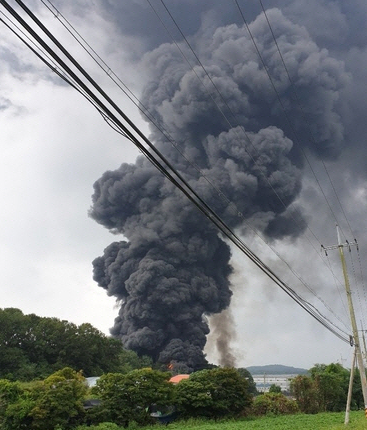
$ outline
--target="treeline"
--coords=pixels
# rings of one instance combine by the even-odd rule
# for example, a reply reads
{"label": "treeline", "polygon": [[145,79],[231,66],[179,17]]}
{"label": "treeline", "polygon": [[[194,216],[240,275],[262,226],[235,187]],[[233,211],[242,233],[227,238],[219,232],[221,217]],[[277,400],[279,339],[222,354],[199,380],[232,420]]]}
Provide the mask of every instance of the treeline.
{"label": "treeline", "polygon": [[[307,413],[313,413],[330,411],[331,412],[337,412],[345,410],[350,376],[350,371],[344,368],[339,363],[333,363],[328,365],[322,364],[318,364],[309,370],[309,376],[303,375],[299,375],[291,381],[291,392],[295,397],[301,411]],[[351,405],[351,410],[364,408],[364,404],[359,371],[357,368],[354,375]]]}
{"label": "treeline", "polygon": [[125,373],[133,369],[151,365],[151,360],[147,357],[139,358],[134,352],[124,350],[120,341],[106,336],[88,323],[76,325],[67,321],[54,318],[41,317],[34,314],[24,315],[21,310],[13,308],[0,309],[0,378],[11,380],[28,381],[45,378],[54,372],[65,367],[82,370],[84,376],[96,376],[109,372],[121,372]]}
{"label": "treeline", "polygon": [[43,381],[24,383],[0,380],[0,430],[70,430],[75,429],[82,430],[104,423],[111,423],[123,427],[144,425],[157,422],[158,417],[169,420],[174,418],[205,417],[210,418],[237,417],[245,414],[252,404],[252,396],[249,392],[247,379],[234,369],[224,368],[207,369],[191,374],[189,379],[183,380],[176,385],[168,381],[172,374],[149,368],[134,370],[126,374],[116,373],[108,373],[101,376],[95,387],[89,390],[81,373],[67,367],[54,373]]}
{"label": "treeline", "polygon": [[[167,366],[123,349],[121,342],[106,336],[89,324],[76,325],[67,321],[24,314],[18,309],[0,309],[0,430],[32,429],[37,430],[84,430],[90,427],[102,430],[108,422],[123,427],[147,424],[155,420],[151,413],[155,410],[172,418],[176,415],[182,418],[199,417],[213,418],[289,414],[300,412],[311,413],[345,410],[350,371],[338,364],[316,365],[305,375],[299,375],[291,381],[292,401],[280,392],[280,387],[273,386],[270,393],[259,395],[251,375],[247,369],[222,369],[212,365],[207,369],[192,373],[189,378],[176,385],[169,382],[172,372],[166,372]],[[351,409],[359,409],[364,407],[358,370],[355,375],[352,397]],[[94,389],[88,388],[84,377],[101,375]]]}
{"label": "treeline", "polygon": [[[167,422],[175,418],[183,419],[204,417],[210,419],[253,417],[268,415],[294,414],[299,412],[316,413],[322,411],[340,411],[345,409],[346,397],[345,385],[349,371],[336,364],[314,366],[310,371],[310,376],[298,376],[291,382],[292,390],[295,400],[285,397],[274,385],[272,392],[253,396],[248,378],[243,370],[228,368],[212,368],[192,373],[188,379],[184,379],[175,385],[169,381],[171,374],[150,368],[137,369],[127,373],[107,373],[101,376],[93,388],[89,389],[82,374],[68,367],[54,373],[44,380],[24,383],[4,379],[0,380],[0,430],[81,430],[123,428],[134,428],[156,422]],[[354,393],[352,406],[356,409],[363,407],[363,400],[360,392]],[[357,383],[355,389],[360,390]]]}

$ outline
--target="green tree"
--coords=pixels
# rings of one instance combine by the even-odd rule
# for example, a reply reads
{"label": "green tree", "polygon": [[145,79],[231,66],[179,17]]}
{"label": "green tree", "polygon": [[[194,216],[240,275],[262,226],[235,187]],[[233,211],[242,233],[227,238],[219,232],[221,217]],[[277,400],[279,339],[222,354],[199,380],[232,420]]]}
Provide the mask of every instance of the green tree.
{"label": "green tree", "polygon": [[229,368],[216,368],[196,372],[190,375],[190,378],[182,381],[176,386],[176,404],[183,415],[188,416],[204,416],[216,418],[226,416],[235,416],[243,412],[245,408],[251,404],[251,396],[248,392],[248,383],[247,379],[241,376],[237,370]]}
{"label": "green tree", "polygon": [[32,428],[32,424],[33,420],[31,414],[32,409],[35,407],[35,401],[32,396],[28,391],[25,391],[15,402],[8,405],[4,414],[3,419],[3,425],[1,428],[5,430],[28,430]]}
{"label": "green tree", "polygon": [[117,371],[120,373],[128,373],[136,369],[149,368],[153,365],[151,357],[145,356],[139,357],[135,351],[125,349],[121,349],[118,356],[119,362]]}
{"label": "green tree", "polygon": [[87,389],[84,377],[79,373],[70,368],[65,368],[56,372],[49,377],[40,385],[35,393],[36,398],[35,405],[29,414],[32,418],[32,428],[39,430],[48,430],[53,429],[58,425],[65,429],[70,429],[82,421],[84,415],[83,402]]}
{"label": "green tree", "polygon": [[86,323],[79,326],[67,321],[61,321],[56,318],[50,318],[40,317],[33,314],[25,315],[18,309],[7,308],[0,310],[0,324],[1,328],[0,337],[0,377],[12,380],[20,380],[25,381],[37,378],[44,378],[56,371],[65,367],[71,367],[77,370],[82,370],[86,376],[97,376],[103,373],[119,371],[123,367],[121,356],[123,349],[120,341],[106,336],[90,324]]}
{"label": "green tree", "polygon": [[169,382],[170,373],[157,371],[149,368],[144,369],[134,370],[126,374],[114,373],[109,373],[101,376],[94,391],[102,401],[102,405],[99,409],[99,415],[101,420],[113,422],[120,425],[127,426],[130,421],[135,421],[141,424],[149,423],[150,419],[148,409],[151,404],[162,405],[166,405],[172,402],[174,386]]}
{"label": "green tree", "polygon": [[246,368],[238,368],[237,370],[241,377],[245,378],[248,382],[248,387],[247,389],[249,393],[255,396],[258,395],[258,391],[256,387],[256,383],[255,383],[251,374]]}
{"label": "green tree", "polygon": [[[314,413],[320,411],[341,411],[345,409],[350,374],[349,370],[345,369],[338,363],[332,363],[328,365],[324,364],[317,364],[309,370],[310,376],[299,376],[292,381],[291,385],[292,391],[295,396],[302,411]],[[359,405],[360,399],[356,392],[353,391],[352,406]]]}
{"label": "green tree", "polygon": [[319,409],[317,398],[318,398],[316,385],[314,381],[311,377],[304,375],[299,375],[293,379],[292,379],[290,387],[291,387],[291,392],[295,397],[299,407],[302,412],[307,413],[318,413]]}
{"label": "green tree", "polygon": [[272,384],[269,389],[269,393],[281,393],[281,387],[279,385],[273,384]]}
{"label": "green tree", "polygon": [[10,405],[18,401],[18,400],[23,393],[23,391],[20,386],[19,382],[12,382],[5,379],[1,379],[0,382],[0,425],[4,427],[6,412]]}
{"label": "green tree", "polygon": [[345,408],[349,379],[349,371],[345,369],[339,364],[332,363],[328,365],[318,365],[311,369],[310,368],[311,377],[315,382],[319,407],[319,410],[324,411],[340,411]]}

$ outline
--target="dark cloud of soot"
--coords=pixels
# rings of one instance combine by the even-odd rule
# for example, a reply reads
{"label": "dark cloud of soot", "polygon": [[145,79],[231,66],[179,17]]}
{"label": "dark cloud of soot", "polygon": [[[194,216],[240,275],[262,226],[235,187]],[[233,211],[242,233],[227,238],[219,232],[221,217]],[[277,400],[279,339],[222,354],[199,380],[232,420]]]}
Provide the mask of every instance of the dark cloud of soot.
{"label": "dark cloud of soot", "polygon": [[[140,66],[148,71],[149,79],[143,91],[142,102],[160,123],[164,124],[187,157],[195,162],[206,176],[227,195],[247,219],[256,220],[257,227],[269,238],[297,237],[305,229],[305,223],[292,204],[300,193],[303,164],[302,152],[306,150],[321,158],[330,159],[337,157],[341,149],[344,131],[338,110],[339,94],[347,84],[348,78],[342,62],[332,57],[326,49],[320,49],[305,29],[285,17],[278,8],[267,11],[294,84],[303,106],[303,114],[292,96],[292,89],[263,15],[258,16],[250,25],[252,31],[282,100],[291,116],[292,127],[301,138],[297,144],[270,85],[267,74],[259,60],[245,27],[233,24],[213,29],[202,29],[190,40],[196,52],[222,97],[212,90],[212,84],[203,69],[196,65],[194,71],[185,63],[174,44],[165,43],[145,54]],[[108,294],[119,299],[120,309],[111,333],[122,341],[125,347],[164,363],[175,362],[187,371],[205,366],[206,360],[203,351],[209,329],[206,317],[220,312],[229,306],[232,292],[229,278],[232,272],[230,247],[222,240],[214,226],[166,179],[145,158],[139,157],[135,164],[122,164],[118,170],[106,172],[94,185],[93,203],[90,214],[96,221],[115,233],[123,234],[126,240],[112,243],[93,263],[95,280]],[[242,227],[241,221],[198,173],[155,128],[151,126],[151,139],[199,193],[232,228]],[[315,141],[309,139],[305,123],[312,124]],[[230,124],[221,115],[216,104],[229,116]]]}

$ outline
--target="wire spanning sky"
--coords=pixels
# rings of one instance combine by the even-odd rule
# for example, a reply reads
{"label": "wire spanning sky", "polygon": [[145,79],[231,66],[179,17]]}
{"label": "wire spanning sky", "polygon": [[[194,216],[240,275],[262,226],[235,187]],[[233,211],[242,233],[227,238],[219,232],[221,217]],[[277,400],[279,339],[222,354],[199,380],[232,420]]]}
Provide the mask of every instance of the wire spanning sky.
{"label": "wire spanning sky", "polygon": [[[4,132],[4,187],[3,236],[4,272],[3,306],[19,307],[25,311],[68,319],[78,322],[88,321],[105,331],[111,326],[116,312],[113,308],[113,300],[105,297],[92,281],[90,263],[113,239],[87,217],[93,182],[106,170],[117,169],[122,162],[133,162],[137,154],[129,143],[115,135],[78,95],[55,78],[3,29],[1,35],[1,54],[7,66],[2,72],[1,117]],[[327,132],[320,126],[327,123],[337,142],[322,155],[363,251],[364,234],[363,215],[366,208],[363,136],[364,123],[360,116],[364,101],[361,96],[364,79],[358,50],[363,51],[364,47],[355,28],[364,11],[351,3],[345,10],[336,2],[330,2],[332,13],[322,2],[317,18],[325,17],[325,26],[316,26],[315,21],[305,22],[307,15],[298,2],[288,2],[281,10],[269,13],[275,28],[282,23],[283,16],[289,28],[296,29],[295,36],[299,47],[305,39],[309,45],[315,44],[334,83],[329,83],[331,90],[325,95],[316,87],[312,107],[318,115],[311,116],[316,132]],[[317,326],[242,257],[235,255],[233,263],[235,270],[232,280],[234,294],[231,307],[237,334],[234,349],[241,365],[278,363],[309,367],[316,362],[336,361],[349,353],[342,343]],[[131,88],[138,93],[145,87],[156,67],[155,53],[148,53],[168,38],[146,2],[136,2],[127,10],[116,10],[113,4],[102,4],[90,9],[79,8],[77,3],[60,5],[65,16],[72,17],[77,28],[92,44]],[[338,290],[321,260],[309,246],[304,234],[297,239],[283,239],[272,243],[331,307],[347,321]],[[200,4],[196,22],[183,19],[191,12],[171,1],[170,7],[174,15],[180,17],[180,26],[184,34],[202,43],[201,49],[210,44],[214,28],[222,38],[236,30],[229,24],[243,25],[234,6],[216,6],[211,9],[206,2]],[[304,218],[326,245],[335,242],[333,219],[309,169],[306,165],[302,174],[302,190],[297,197],[297,203]],[[322,166],[313,153],[319,152],[314,147],[310,152],[311,161],[335,211],[340,212]],[[246,239],[287,277],[286,270],[273,254],[254,236]],[[31,3],[52,26],[56,34],[68,37],[38,2]],[[356,294],[356,305],[361,321],[365,310],[364,290]],[[269,110],[265,103],[274,104],[270,87],[255,108]],[[122,96],[116,94],[117,99],[142,126],[146,127]],[[260,6],[251,10],[245,8],[248,21],[252,22],[261,12]],[[96,74],[114,94],[111,84],[101,71],[94,69]],[[303,78],[309,77],[313,65],[311,61],[305,67]],[[334,29],[332,22],[345,26],[343,35]],[[79,48],[74,47],[76,54],[82,55]],[[343,230],[348,231],[341,216]],[[314,72],[314,81],[321,76]],[[216,356],[209,350],[209,359]]]}

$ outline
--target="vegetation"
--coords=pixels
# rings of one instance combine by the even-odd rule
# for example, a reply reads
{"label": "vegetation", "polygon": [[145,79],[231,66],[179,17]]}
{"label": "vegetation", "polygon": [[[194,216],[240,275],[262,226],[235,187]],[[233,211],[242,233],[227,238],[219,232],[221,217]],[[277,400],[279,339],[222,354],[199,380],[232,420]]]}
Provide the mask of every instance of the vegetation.
{"label": "vegetation", "polygon": [[165,373],[148,368],[146,369],[135,370],[125,375],[117,373],[111,373],[104,375],[97,381],[97,385],[93,392],[102,400],[102,404],[94,413],[94,417],[98,417],[97,420],[112,422],[127,427],[130,421],[134,421],[140,424],[146,424],[152,421],[149,411],[149,407],[155,403],[158,407],[170,404],[173,400],[173,394],[174,386],[168,381],[171,375],[169,373]]}
{"label": "vegetation", "polygon": [[260,395],[254,399],[253,404],[250,412],[256,416],[271,415],[279,415],[294,414],[298,412],[299,410],[297,403],[294,401],[289,399],[284,395],[280,393],[273,392],[273,393],[270,392]]}
{"label": "vegetation", "polygon": [[[209,430],[214,428],[210,420],[216,420],[224,430],[275,428],[298,430],[343,429],[344,414],[335,412],[344,411],[350,372],[338,364],[317,364],[304,375],[299,375],[291,382],[291,390],[296,400],[291,400],[281,393],[279,386],[273,385],[268,393],[259,395],[251,375],[247,369],[219,368],[214,366],[191,374],[189,379],[184,379],[176,385],[169,382],[171,373],[151,368],[151,360],[137,356],[134,352],[124,350],[118,341],[108,338],[89,324],[76,325],[52,318],[42,318],[35,315],[25,315],[18,309],[0,309],[0,321],[2,328],[0,335],[0,384],[0,430],[119,430],[123,428],[136,429],[162,418],[188,420],[171,423],[170,428]],[[363,404],[358,372],[355,377],[351,409],[361,409]],[[352,423],[348,429],[367,429],[363,412],[351,415]],[[101,375],[94,389],[87,387],[84,375]]]}
{"label": "vegetation", "polygon": [[176,392],[176,405],[183,416],[203,416],[216,418],[228,416],[236,416],[243,412],[245,408],[250,406],[251,402],[251,395],[247,392],[248,383],[247,379],[241,376],[235,369],[225,368],[217,368],[196,372],[188,379],[182,381],[177,385]]}
{"label": "vegetation", "polygon": [[[262,417],[254,419],[228,420],[215,421],[200,419],[192,419],[185,421],[179,421],[171,423],[168,428],[171,430],[217,430],[220,428],[222,430],[347,430],[367,430],[367,421],[362,411],[351,413],[351,421],[347,428],[344,424],[344,413],[322,413],[315,415],[306,415],[302,414],[271,417]],[[105,422],[103,425],[90,427],[84,426],[78,427],[77,430],[125,430],[122,428]],[[142,430],[156,430],[160,428],[156,426],[148,426],[139,429]]]}
{"label": "vegetation", "polygon": [[85,323],[78,326],[72,323],[54,318],[39,317],[34,314],[24,315],[21,310],[13,308],[0,309],[0,378],[11,380],[29,381],[35,379],[42,379],[56,371],[66,367],[83,371],[84,376],[97,376],[107,372],[117,372],[126,373],[143,365],[150,365],[151,361],[147,357],[139,358],[136,353],[124,350],[121,343],[117,340],[106,336],[90,324]]}
{"label": "vegetation", "polygon": [[[301,411],[305,413],[314,413],[326,411],[336,412],[344,410],[347,396],[350,372],[339,364],[332,363],[328,365],[320,364],[314,366],[310,371],[310,376],[300,375],[293,379],[291,383],[291,390],[296,399]],[[359,375],[357,371],[354,380],[354,387],[351,406],[352,409],[358,409],[363,407],[363,399]]]}

